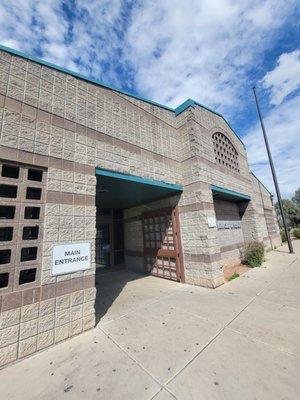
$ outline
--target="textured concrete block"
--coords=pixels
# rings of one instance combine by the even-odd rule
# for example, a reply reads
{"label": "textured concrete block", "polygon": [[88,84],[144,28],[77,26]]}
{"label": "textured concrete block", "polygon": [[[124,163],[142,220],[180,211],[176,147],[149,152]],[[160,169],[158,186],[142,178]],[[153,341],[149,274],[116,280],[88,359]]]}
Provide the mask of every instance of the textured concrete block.
{"label": "textured concrete block", "polygon": [[37,336],[36,336],[25,339],[19,342],[19,358],[20,358],[24,357],[33,353],[37,350]]}
{"label": "textured concrete block", "polygon": [[94,328],[95,326],[95,316],[94,314],[91,314],[83,316],[83,329],[84,331],[90,329]]}
{"label": "textured concrete block", "polygon": [[70,320],[70,310],[68,309],[64,310],[63,310],[56,312],[55,319],[55,326],[59,326],[61,325],[68,324]]}
{"label": "textured concrete block", "polygon": [[88,302],[94,300],[96,296],[96,288],[94,287],[90,288],[89,288],[84,291],[84,302]]}
{"label": "textured concrete block", "polygon": [[19,308],[11,310],[2,312],[0,316],[0,329],[1,329],[12,326],[20,323],[20,315],[21,313],[20,308]]}
{"label": "textured concrete block", "polygon": [[24,305],[21,309],[21,322],[29,321],[30,320],[35,319],[38,317],[39,313],[39,303],[36,303],[25,306]]}
{"label": "textured concrete block", "polygon": [[39,334],[38,333],[37,344],[37,348],[38,350],[51,346],[54,342],[54,330],[48,330],[50,331],[43,332]]}
{"label": "textured concrete block", "polygon": [[95,313],[94,302],[95,301],[89,301],[91,302],[84,303],[83,306],[83,313],[84,317],[86,315],[93,314]]}
{"label": "textured concrete block", "polygon": [[39,316],[42,317],[46,315],[53,314],[55,311],[55,299],[51,299],[49,300],[41,301],[40,304]]}
{"label": "textured concrete block", "polygon": [[77,320],[78,319],[82,319],[83,311],[83,306],[81,305],[77,305],[72,307],[71,306],[70,313],[70,317],[71,321]]}
{"label": "textured concrete block", "polygon": [[82,318],[74,321],[71,321],[70,326],[70,336],[73,336],[78,334],[82,332],[83,328],[83,323]]}
{"label": "textured concrete block", "polygon": [[55,328],[55,332],[54,337],[55,343],[56,343],[63,340],[67,339],[69,336],[69,332],[70,328],[69,324],[66,324]]}
{"label": "textured concrete block", "polygon": [[83,303],[84,297],[84,291],[79,291],[71,294],[71,306],[73,306],[78,305]]}
{"label": "textured concrete block", "polygon": [[7,346],[18,341],[19,337],[19,325],[16,325],[3,329],[0,330],[0,348]]}
{"label": "textured concrete block", "polygon": [[39,318],[38,328],[38,332],[40,333],[43,332],[53,329],[55,324],[55,314],[53,314],[55,313],[51,314],[43,315],[45,316]]}
{"label": "textured concrete block", "polygon": [[65,296],[61,296],[57,298],[56,299],[56,310],[58,311],[62,310],[67,309],[70,307],[70,295],[63,295]]}
{"label": "textured concrete block", "polygon": [[18,343],[16,343],[0,349],[0,366],[2,366],[14,361],[17,359],[18,349]]}
{"label": "textured concrete block", "polygon": [[38,319],[37,319],[26,322],[22,322],[20,325],[20,340],[24,339],[37,335],[38,327]]}

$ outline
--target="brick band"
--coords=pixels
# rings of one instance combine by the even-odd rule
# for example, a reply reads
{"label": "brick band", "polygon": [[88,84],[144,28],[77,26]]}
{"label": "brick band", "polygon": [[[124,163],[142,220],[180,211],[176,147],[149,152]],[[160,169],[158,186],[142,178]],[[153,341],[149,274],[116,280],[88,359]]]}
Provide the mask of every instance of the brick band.
{"label": "brick band", "polygon": [[22,306],[32,304],[44,300],[46,300],[67,294],[77,291],[87,289],[95,286],[95,275],[89,275],[83,277],[75,278],[64,281],[59,282],[21,291],[4,294],[0,297],[1,312],[11,310]]}

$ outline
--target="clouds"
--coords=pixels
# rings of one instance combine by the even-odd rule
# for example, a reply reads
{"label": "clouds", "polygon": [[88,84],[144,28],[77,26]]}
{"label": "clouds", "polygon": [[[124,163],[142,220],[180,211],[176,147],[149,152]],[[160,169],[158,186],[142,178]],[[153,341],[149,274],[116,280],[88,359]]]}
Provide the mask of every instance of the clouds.
{"label": "clouds", "polygon": [[294,12],[295,1],[272,0],[262,1],[247,1],[239,2],[228,0],[192,0],[185,2],[178,0],[151,0],[134,9],[131,23],[127,30],[126,39],[128,46],[128,57],[135,69],[135,84],[145,95],[175,107],[189,96],[215,109],[233,116],[233,108],[242,103],[250,84],[251,76],[256,75],[257,66],[266,48],[270,47],[276,35],[280,34],[280,29]]}
{"label": "clouds", "polygon": [[292,52],[283,54],[278,58],[276,67],[271,71],[266,74],[262,80],[264,87],[270,90],[270,98],[271,104],[278,105],[291,93],[300,88],[300,48]]}
{"label": "clouds", "polygon": [[[250,161],[259,177],[263,177],[264,183],[268,186],[270,181],[259,130],[256,124],[257,118],[251,90],[253,84],[260,81],[269,95],[259,92],[267,118],[266,123],[273,135],[271,139],[281,179],[287,182],[284,191],[291,193],[292,182],[289,172],[294,170],[296,163],[291,161],[293,157],[288,158],[288,163],[283,161],[288,153],[295,155],[296,147],[289,145],[289,141],[296,140],[296,127],[299,122],[297,111],[297,99],[290,96],[299,86],[299,52],[296,41],[300,17],[298,0],[245,0],[238,2],[234,0],[146,0],[50,0],[1,0],[0,5],[0,43],[84,74],[104,82],[170,106],[177,106],[189,97],[224,114],[239,134],[244,137],[249,147]],[[285,132],[284,138],[280,138],[280,132]]]}
{"label": "clouds", "polygon": [[49,61],[110,83],[120,84],[120,80],[115,68],[118,64],[117,53],[120,46],[118,35],[118,29],[122,30],[122,25],[124,18],[122,11],[122,4],[121,0],[85,1],[66,1],[54,0],[48,1],[38,0],[16,1],[4,0],[0,3],[0,42],[4,45],[41,57]]}
{"label": "clouds", "polygon": [[188,98],[192,98],[234,118],[236,106],[244,104],[250,76],[255,75],[258,68],[256,64],[289,18],[295,14],[296,0],[246,0],[240,3],[233,0],[190,0],[186,2],[179,0],[151,0],[147,1],[103,0],[76,0],[53,0],[49,1],[37,0],[2,0],[0,7],[0,40],[2,44],[16,48],[58,64],[126,89],[131,89],[142,95],[171,106],[176,106]]}
{"label": "clouds", "polygon": [[[281,55],[278,59],[275,68],[271,71],[267,72],[262,81],[263,85],[271,90],[271,102],[277,106],[271,109],[264,120],[275,166],[278,176],[279,183],[284,196],[291,197],[296,189],[300,186],[300,180],[299,176],[300,172],[300,94],[296,92],[299,87],[299,76],[300,68],[299,59],[300,51],[298,50],[293,52]],[[253,171],[265,184],[269,189],[273,188],[274,193],[273,183],[260,125],[258,123],[250,128],[244,139],[248,152],[248,156],[251,167]]]}
{"label": "clouds", "polygon": [[[299,173],[300,169],[300,161],[299,156],[300,152],[299,137],[300,116],[299,115],[300,99],[299,97],[288,102],[284,105],[272,111],[265,120],[265,122],[278,180],[283,197],[291,198],[296,190],[300,185]],[[248,152],[248,157],[252,170],[271,192],[275,194],[274,186],[260,126],[257,125],[244,139]]]}

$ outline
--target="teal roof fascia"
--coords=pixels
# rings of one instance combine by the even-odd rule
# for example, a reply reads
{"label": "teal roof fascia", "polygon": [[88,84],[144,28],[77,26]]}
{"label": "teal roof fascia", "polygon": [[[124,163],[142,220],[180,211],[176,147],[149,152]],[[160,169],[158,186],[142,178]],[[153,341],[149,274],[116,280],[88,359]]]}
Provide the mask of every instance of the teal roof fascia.
{"label": "teal roof fascia", "polygon": [[273,195],[266,187],[259,179],[251,170],[250,172],[257,180],[266,190],[270,195],[270,196],[274,196]]}
{"label": "teal roof fascia", "polygon": [[187,100],[176,108],[174,110],[176,116],[177,116],[186,110],[190,107],[196,108],[195,107],[197,103],[193,100],[191,99],[187,99]]}
{"label": "teal roof fascia", "polygon": [[214,185],[211,185],[211,189],[213,193],[218,193],[228,195],[236,198],[240,198],[242,200],[251,200],[251,197],[248,195],[238,192],[228,189]]}
{"label": "teal roof fascia", "polygon": [[246,149],[245,145],[243,142],[231,126],[228,122],[224,117],[224,116],[219,113],[200,103],[192,99],[188,99],[174,110],[175,112],[176,117],[190,107],[196,108],[194,107],[198,106],[208,111],[213,113],[218,116],[222,118],[234,134],[242,144],[245,149]]}
{"label": "teal roof fascia", "polygon": [[86,76],[80,73],[71,70],[64,67],[59,66],[55,64],[44,60],[37,57],[27,55],[26,53],[4,46],[0,44],[0,50],[4,51],[9,53],[20,57],[37,63],[59,71],[70,75],[88,82],[93,83],[100,86],[105,88],[128,96],[145,102],[165,109],[174,113],[174,109],[154,101],[149,100],[140,96],[135,95],[124,90],[121,90],[110,85],[104,83],[100,81]]}
{"label": "teal roof fascia", "polygon": [[176,108],[174,109],[156,102],[128,92],[124,90],[119,89],[95,79],[87,77],[81,74],[47,61],[40,59],[40,58],[28,55],[22,51],[16,50],[0,44],[0,50],[1,50],[20,57],[37,63],[70,75],[83,80],[100,86],[105,88],[128,96],[147,103],[164,109],[173,112],[177,116],[183,112],[190,107],[199,106],[215,114],[222,118],[242,144],[246,148],[243,142],[232,128],[225,118],[217,112],[199,103],[192,99],[188,99]]}
{"label": "teal roof fascia", "polygon": [[162,181],[145,178],[139,177],[140,176],[131,175],[100,168],[96,168],[96,175],[105,176],[128,181],[139,183],[146,185],[148,185],[160,187],[176,191],[177,192],[182,192],[183,190],[183,186],[181,185],[167,183]]}

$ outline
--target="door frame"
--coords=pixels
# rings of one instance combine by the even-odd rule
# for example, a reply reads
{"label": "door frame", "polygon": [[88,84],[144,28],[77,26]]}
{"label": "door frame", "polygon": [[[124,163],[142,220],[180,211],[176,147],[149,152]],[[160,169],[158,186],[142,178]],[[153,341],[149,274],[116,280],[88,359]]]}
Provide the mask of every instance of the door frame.
{"label": "door frame", "polygon": [[[185,282],[184,265],[182,246],[179,215],[178,205],[155,209],[142,213],[142,218],[143,240],[144,244],[143,248],[144,260],[149,253],[146,249],[145,244],[145,239],[144,218],[158,215],[160,211],[162,212],[167,212],[171,215],[173,235],[175,257],[173,253],[171,258],[175,258],[177,281],[183,283]],[[171,250],[158,249],[157,256],[161,256],[170,257],[170,252],[174,252]],[[145,272],[147,272],[145,264]]]}
{"label": "door frame", "polygon": [[[110,266],[100,267],[102,268],[97,268],[97,273],[102,273],[112,271],[121,270],[126,268],[126,265],[124,261],[124,263],[116,264],[114,262],[114,253],[115,249],[114,244],[114,223],[113,212],[113,208],[109,209],[111,210],[109,215],[104,215],[98,216],[97,224],[96,225],[96,230],[98,224],[108,224],[109,226],[110,248]],[[123,228],[124,230],[124,225]]]}
{"label": "door frame", "polygon": [[177,256],[179,264],[179,265],[178,269],[180,274],[179,278],[181,283],[185,283],[185,273],[184,262],[182,245],[181,236],[180,222],[179,213],[179,208],[177,204],[173,209],[172,212],[172,219],[173,225],[175,229],[175,238],[176,242]]}

